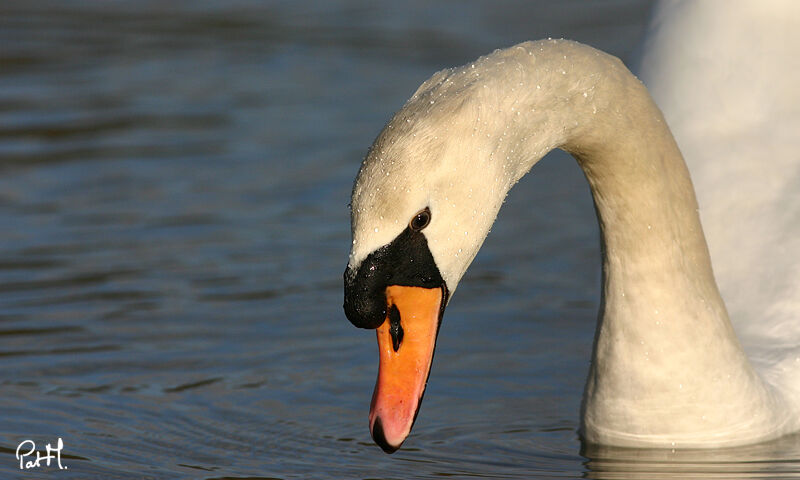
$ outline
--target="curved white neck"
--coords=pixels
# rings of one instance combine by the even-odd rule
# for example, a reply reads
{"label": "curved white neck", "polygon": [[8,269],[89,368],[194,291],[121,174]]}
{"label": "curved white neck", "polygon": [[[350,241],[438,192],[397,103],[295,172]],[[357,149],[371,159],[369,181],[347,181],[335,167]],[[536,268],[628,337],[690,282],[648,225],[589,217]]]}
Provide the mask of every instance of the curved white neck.
{"label": "curved white neck", "polygon": [[[488,135],[502,140],[495,151],[495,172],[510,172],[508,189],[551,148],[562,148],[576,157],[591,187],[601,232],[603,253],[603,291],[591,367],[584,394],[582,432],[588,441],[616,445],[676,442],[683,446],[727,445],[750,441],[754,430],[765,438],[774,437],[777,430],[789,428],[776,405],[780,402],[754,372],[738,342],[715,283],[692,184],[682,156],[660,112],[641,83],[615,58],[569,42],[559,42],[557,49],[541,44],[526,44],[527,53],[508,54],[501,62],[518,62],[521,72],[535,72],[536,87],[503,92],[498,98],[513,97],[514,109],[508,108],[508,99],[500,105],[481,105],[499,116]],[[529,84],[531,73],[521,73],[521,84]]]}

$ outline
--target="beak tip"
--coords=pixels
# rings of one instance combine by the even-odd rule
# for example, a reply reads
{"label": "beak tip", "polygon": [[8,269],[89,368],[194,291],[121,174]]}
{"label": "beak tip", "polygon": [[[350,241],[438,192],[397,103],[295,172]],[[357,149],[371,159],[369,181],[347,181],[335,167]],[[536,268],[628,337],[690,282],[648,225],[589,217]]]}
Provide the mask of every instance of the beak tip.
{"label": "beak tip", "polygon": [[398,450],[402,444],[402,442],[395,446],[390,444],[387,440],[384,433],[382,425],[381,418],[377,417],[372,425],[371,431],[372,437],[375,443],[387,454],[391,454]]}

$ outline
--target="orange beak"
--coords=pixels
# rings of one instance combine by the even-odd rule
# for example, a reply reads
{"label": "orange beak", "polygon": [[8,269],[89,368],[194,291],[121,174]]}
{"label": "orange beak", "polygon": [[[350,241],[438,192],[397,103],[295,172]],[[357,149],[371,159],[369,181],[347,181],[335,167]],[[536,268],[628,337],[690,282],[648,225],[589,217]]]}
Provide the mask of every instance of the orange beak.
{"label": "orange beak", "polygon": [[422,399],[430,371],[442,312],[443,288],[430,288],[399,286],[390,286],[386,288],[387,308],[387,318],[377,330],[377,336],[380,360],[378,375],[372,399],[369,418],[371,434],[376,443],[387,453],[395,452],[410,433]]}

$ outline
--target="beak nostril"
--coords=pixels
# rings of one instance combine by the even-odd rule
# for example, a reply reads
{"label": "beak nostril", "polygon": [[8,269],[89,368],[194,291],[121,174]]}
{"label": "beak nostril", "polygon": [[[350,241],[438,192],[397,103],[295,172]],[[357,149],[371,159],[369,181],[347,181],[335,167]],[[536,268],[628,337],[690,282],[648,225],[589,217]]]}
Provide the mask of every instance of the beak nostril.
{"label": "beak nostril", "polygon": [[392,343],[394,351],[398,351],[403,340],[404,331],[400,322],[401,318],[400,313],[396,306],[392,304],[389,314],[389,318],[390,326],[389,331],[392,338]]}

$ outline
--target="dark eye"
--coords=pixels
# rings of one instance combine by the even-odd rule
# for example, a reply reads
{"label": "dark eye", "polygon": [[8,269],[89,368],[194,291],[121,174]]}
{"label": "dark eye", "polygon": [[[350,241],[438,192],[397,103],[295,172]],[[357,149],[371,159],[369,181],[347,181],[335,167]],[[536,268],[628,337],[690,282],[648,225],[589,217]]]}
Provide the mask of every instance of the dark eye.
{"label": "dark eye", "polygon": [[409,226],[412,231],[419,231],[425,228],[430,223],[431,217],[431,211],[427,207],[416,214],[410,221]]}

